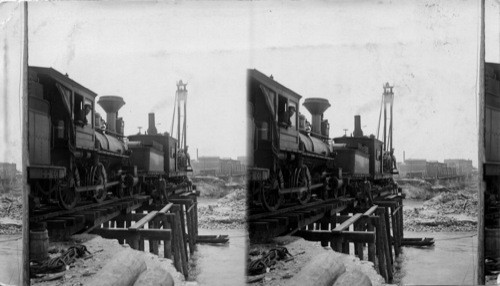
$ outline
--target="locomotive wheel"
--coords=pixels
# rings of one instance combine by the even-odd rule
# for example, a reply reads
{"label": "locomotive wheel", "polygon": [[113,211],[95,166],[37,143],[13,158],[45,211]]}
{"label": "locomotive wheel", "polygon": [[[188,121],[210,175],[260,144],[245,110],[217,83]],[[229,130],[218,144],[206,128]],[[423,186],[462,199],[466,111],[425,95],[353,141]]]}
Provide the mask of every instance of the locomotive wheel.
{"label": "locomotive wheel", "polygon": [[72,175],[70,174],[68,178],[66,180],[61,186],[61,187],[57,189],[59,205],[63,208],[67,210],[70,210],[74,208],[78,202],[80,197],[78,192],[76,192],[76,186],[75,181]]}
{"label": "locomotive wheel", "polygon": [[311,190],[309,189],[310,183],[310,175],[308,170],[306,166],[302,168],[296,170],[297,177],[296,175],[296,187],[307,187],[307,190],[303,191],[299,193],[298,194],[297,198],[300,204],[304,205],[305,204],[310,201],[311,195]]}
{"label": "locomotive wheel", "polygon": [[262,188],[261,196],[260,197],[262,205],[267,211],[276,211],[281,205],[283,201],[283,195],[279,194],[279,183],[277,178],[275,177],[271,177],[268,186]]}
{"label": "locomotive wheel", "polygon": [[94,191],[94,195],[93,198],[95,202],[100,203],[104,201],[107,195],[106,186],[105,188],[106,182],[106,173],[104,167],[100,162],[94,169],[93,167],[92,178],[92,185],[96,186],[97,185],[104,185],[104,187],[98,188]]}

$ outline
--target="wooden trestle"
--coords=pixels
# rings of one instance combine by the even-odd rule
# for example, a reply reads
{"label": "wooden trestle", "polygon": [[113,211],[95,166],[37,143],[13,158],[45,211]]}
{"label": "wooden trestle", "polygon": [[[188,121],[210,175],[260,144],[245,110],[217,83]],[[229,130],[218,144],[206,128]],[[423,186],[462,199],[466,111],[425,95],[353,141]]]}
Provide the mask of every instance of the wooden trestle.
{"label": "wooden trestle", "polygon": [[168,205],[145,205],[139,208],[133,213],[123,213],[115,217],[104,223],[99,227],[92,230],[92,233],[97,234],[105,238],[118,239],[120,244],[128,243],[133,249],[145,251],[145,241],[148,241],[149,247],[149,252],[160,256],[159,245],[163,242],[163,257],[168,258],[173,260],[175,268],[186,277],[188,276],[188,265],[189,255],[195,251],[198,232],[197,197],[195,193],[189,193],[169,199]]}
{"label": "wooden trestle", "polygon": [[[358,208],[346,209],[338,213],[334,213],[326,212],[324,216],[316,222],[308,225],[297,231],[295,235],[310,241],[320,241],[322,246],[329,246],[335,251],[347,254],[354,254],[362,260],[368,260],[374,263],[376,269],[388,284],[392,281],[394,273],[394,262],[401,252],[401,246],[403,239],[403,207],[401,195],[392,195],[387,197],[376,199],[373,206],[366,210],[361,210]],[[353,246],[353,253],[351,253],[351,243]],[[365,249],[368,251],[365,255]]]}

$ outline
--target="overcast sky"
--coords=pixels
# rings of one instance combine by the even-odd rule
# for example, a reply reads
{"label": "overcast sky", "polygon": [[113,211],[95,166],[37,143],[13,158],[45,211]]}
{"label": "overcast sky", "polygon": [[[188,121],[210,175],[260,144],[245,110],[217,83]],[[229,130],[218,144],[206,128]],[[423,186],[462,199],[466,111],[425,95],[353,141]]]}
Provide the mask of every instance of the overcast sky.
{"label": "overcast sky", "polygon": [[[472,0],[460,1],[406,1],[297,1],[291,2],[263,1],[159,2],[38,2],[29,4],[29,65],[54,67],[100,95],[120,95],[126,103],[119,113],[125,119],[125,134],[137,133],[139,125],[147,129],[147,113],[155,110],[160,131],[170,130],[176,80],[188,81],[188,142],[193,159],[197,148],[200,155],[216,155],[233,158],[245,154],[246,118],[246,69],[254,67],[305,97],[326,97],[332,106],[325,114],[331,125],[330,136],[342,136],[345,128],[352,132],[354,115],[361,115],[364,134],[376,133],[383,83],[388,82],[394,86],[394,145],[398,159],[406,152],[406,158],[423,158],[442,161],[447,158],[463,158],[477,161],[477,99],[476,92],[479,28],[479,4]],[[0,39],[4,52],[7,45],[8,61],[0,60],[7,73],[10,110],[16,111],[20,53],[19,3],[1,4],[2,31],[6,31],[4,39]],[[499,62],[500,58],[499,39],[499,4],[496,0],[487,2],[487,61]],[[9,115],[10,132],[1,135],[15,141],[19,120]],[[18,161],[21,156],[11,152],[0,152],[7,161]]]}

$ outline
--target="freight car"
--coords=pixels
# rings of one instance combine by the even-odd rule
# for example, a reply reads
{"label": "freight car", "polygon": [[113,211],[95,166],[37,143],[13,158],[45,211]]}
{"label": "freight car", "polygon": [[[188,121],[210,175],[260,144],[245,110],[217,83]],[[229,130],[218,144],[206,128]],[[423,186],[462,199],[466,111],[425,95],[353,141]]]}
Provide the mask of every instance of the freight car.
{"label": "freight car", "polygon": [[[124,120],[118,116],[118,111],[125,103],[120,96],[101,96],[97,102],[107,113],[105,122],[95,110],[97,94],[63,74],[51,68],[37,67],[29,67],[28,100],[28,143],[30,164],[28,168],[28,182],[31,187],[30,198],[32,202],[31,206],[36,206],[42,203],[49,204],[58,203],[61,208],[72,209],[80,202],[91,200],[101,204],[111,192],[116,197],[130,196],[141,190],[139,182],[149,187],[151,179],[139,181],[138,169],[148,158],[152,158],[152,151],[142,153],[138,148],[135,155],[133,151],[137,144],[130,149],[124,134]],[[185,176],[175,165],[173,174],[169,160],[166,164],[159,163],[160,169],[155,169],[156,182],[174,181],[169,185],[174,185],[179,181],[178,176]],[[178,148],[171,149],[169,143],[173,139],[166,134],[153,141],[139,138],[139,142],[146,141],[160,144],[159,157],[174,158],[174,164],[178,164]],[[157,188],[145,188],[151,191]]]}
{"label": "freight car", "polygon": [[301,96],[273,79],[256,70],[248,70],[248,77],[249,135],[249,164],[248,175],[250,204],[259,205],[270,212],[276,210],[286,201],[294,201],[300,204],[306,204],[313,195],[321,199],[335,198],[348,195],[354,196],[362,203],[370,203],[374,195],[397,192],[397,186],[392,178],[394,157],[382,150],[382,142],[372,137],[366,137],[357,133],[352,137],[336,137],[334,145],[329,137],[329,122],[323,118],[323,114],[331,105],[325,98],[307,98],[303,105],[312,115],[312,124],[300,112],[299,103]]}

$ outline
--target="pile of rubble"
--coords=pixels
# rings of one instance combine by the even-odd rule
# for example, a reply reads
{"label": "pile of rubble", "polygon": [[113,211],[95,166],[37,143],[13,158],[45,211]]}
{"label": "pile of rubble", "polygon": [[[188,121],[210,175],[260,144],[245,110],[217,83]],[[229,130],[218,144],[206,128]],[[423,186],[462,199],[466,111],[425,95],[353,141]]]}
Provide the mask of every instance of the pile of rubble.
{"label": "pile of rubble", "polygon": [[200,228],[213,229],[239,229],[245,227],[246,215],[246,189],[235,189],[224,197],[220,199],[214,204],[210,204],[207,206],[198,206],[198,223]]}
{"label": "pile of rubble", "polygon": [[463,214],[472,217],[477,217],[478,207],[478,202],[477,193],[464,192],[460,192],[454,193],[449,192],[447,193],[443,193],[429,200],[424,203],[424,207],[436,209],[439,214]]}
{"label": "pile of rubble", "polygon": [[477,193],[477,186],[473,184],[458,186],[435,186],[430,189],[434,192],[433,197],[423,203],[422,207],[408,208],[404,209],[404,222],[405,220],[404,230],[411,231],[448,232],[476,231],[477,227],[478,198]]}
{"label": "pile of rubble", "polygon": [[477,221],[470,219],[458,219],[451,216],[447,216],[439,214],[427,214],[423,208],[416,208],[414,209],[408,209],[404,210],[404,231],[427,232],[464,232],[475,231],[477,228]]}
{"label": "pile of rubble", "polygon": [[196,185],[198,191],[200,191],[200,196],[208,198],[222,198],[229,194],[235,190],[245,188],[245,182],[241,180],[234,179],[229,181],[213,176],[196,176],[191,178],[192,182]]}
{"label": "pile of rubble", "polygon": [[11,191],[9,194],[2,194],[0,197],[0,234],[19,234],[22,230],[22,219],[23,213],[22,196]]}
{"label": "pile of rubble", "polygon": [[[72,285],[76,286],[87,285],[96,285],[96,279],[101,279],[101,286],[105,281],[103,275],[109,277],[114,275],[125,276],[129,275],[132,271],[131,267],[124,266],[122,271],[115,269],[115,271],[106,273],[106,267],[111,262],[116,261],[122,253],[126,253],[130,260],[144,260],[145,268],[141,270],[161,268],[169,273],[173,283],[166,285],[187,285],[182,274],[176,271],[170,259],[162,258],[146,252],[132,250],[128,245],[122,245],[118,244],[117,240],[106,239],[93,235],[74,235],[70,241],[50,243],[49,251],[51,258],[57,257],[69,247],[78,244],[84,245],[89,252],[81,258],[76,259],[76,261],[66,266],[66,269],[61,272],[55,273],[34,275],[31,280],[31,285],[55,286],[62,285]],[[147,283],[137,285],[152,285]],[[191,285],[196,285],[196,283],[191,283]],[[115,284],[108,281],[111,285]]]}

